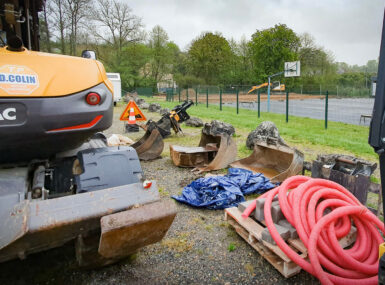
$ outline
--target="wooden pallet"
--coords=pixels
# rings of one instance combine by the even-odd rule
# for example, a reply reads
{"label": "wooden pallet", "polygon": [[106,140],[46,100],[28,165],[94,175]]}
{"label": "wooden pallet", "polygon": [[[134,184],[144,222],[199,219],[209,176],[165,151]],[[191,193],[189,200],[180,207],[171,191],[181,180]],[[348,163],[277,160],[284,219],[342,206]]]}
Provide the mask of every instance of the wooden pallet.
{"label": "wooden pallet", "polygon": [[[286,278],[292,277],[301,271],[301,267],[295,263],[276,245],[271,244],[261,239],[262,233],[265,227],[265,226],[250,218],[243,218],[240,211],[235,207],[231,208],[225,209],[225,220],[235,229],[237,233],[257,251]],[[307,258],[307,250],[306,248],[300,239],[288,239],[287,244],[303,258]],[[356,230],[353,226],[351,232],[345,237],[339,241],[343,248],[347,247],[355,241],[356,235]]]}

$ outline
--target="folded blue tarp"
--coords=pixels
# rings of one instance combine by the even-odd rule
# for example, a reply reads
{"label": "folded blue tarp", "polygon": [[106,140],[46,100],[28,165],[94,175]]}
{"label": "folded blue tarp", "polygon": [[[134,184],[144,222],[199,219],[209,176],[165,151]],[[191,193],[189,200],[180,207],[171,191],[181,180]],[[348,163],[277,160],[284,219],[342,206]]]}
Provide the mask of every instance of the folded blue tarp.
{"label": "folded blue tarp", "polygon": [[204,178],[200,178],[194,181],[185,187],[184,188],[181,196],[171,196],[177,201],[197,207],[204,207],[210,209],[221,209],[236,206],[241,202],[245,201],[244,195],[255,193],[262,193],[277,186],[270,182],[270,180],[260,173],[253,174],[251,171],[239,168],[230,168],[227,175],[223,176],[211,176]]}

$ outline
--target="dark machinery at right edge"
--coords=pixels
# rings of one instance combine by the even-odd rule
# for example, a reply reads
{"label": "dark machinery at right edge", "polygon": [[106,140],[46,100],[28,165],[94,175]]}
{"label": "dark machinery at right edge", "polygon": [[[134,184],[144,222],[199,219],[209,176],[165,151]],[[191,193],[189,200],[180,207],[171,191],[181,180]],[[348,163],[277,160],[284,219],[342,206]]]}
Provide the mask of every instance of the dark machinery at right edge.
{"label": "dark machinery at right edge", "polygon": [[[369,139],[369,143],[379,155],[379,159],[381,179],[382,195],[382,202],[385,201],[385,14],[384,19],[383,26],[381,43],[377,82],[375,99],[370,127]],[[380,245],[379,252],[380,262],[379,260],[378,283],[381,284],[385,284],[385,255],[380,253],[385,253],[385,243]],[[385,213],[385,203],[383,202],[383,213]]]}

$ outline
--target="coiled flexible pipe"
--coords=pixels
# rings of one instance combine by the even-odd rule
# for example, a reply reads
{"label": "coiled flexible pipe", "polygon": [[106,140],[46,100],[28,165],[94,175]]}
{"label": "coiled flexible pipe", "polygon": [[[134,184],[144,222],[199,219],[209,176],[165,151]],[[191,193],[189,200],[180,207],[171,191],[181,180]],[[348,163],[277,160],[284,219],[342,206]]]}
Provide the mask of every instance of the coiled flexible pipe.
{"label": "coiled flexible pipe", "polygon": [[[266,198],[264,209],[265,222],[273,239],[286,255],[305,270],[319,279],[322,284],[377,284],[378,264],[378,247],[384,241],[380,233],[385,233],[384,224],[363,205],[359,202],[355,196],[342,186],[332,181],[321,179],[316,179],[304,176],[294,176],[287,179],[278,187],[257,198]],[[307,248],[310,262],[303,258],[297,253],[281,238],[272,220],[271,209],[273,198],[277,195],[282,212],[291,225],[295,227],[301,240]],[[357,229],[356,241],[350,249],[342,249],[338,240],[349,233],[353,224]],[[242,217],[248,217],[256,206],[256,200],[243,212]]]}

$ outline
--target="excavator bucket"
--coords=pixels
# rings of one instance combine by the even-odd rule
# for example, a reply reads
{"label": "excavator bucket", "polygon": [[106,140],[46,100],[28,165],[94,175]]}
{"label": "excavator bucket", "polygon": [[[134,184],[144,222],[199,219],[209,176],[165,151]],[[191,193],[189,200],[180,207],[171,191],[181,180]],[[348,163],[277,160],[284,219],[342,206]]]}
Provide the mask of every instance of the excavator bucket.
{"label": "excavator bucket", "polygon": [[154,203],[145,205],[131,210],[117,213],[102,217],[101,222],[101,234],[99,246],[99,254],[107,258],[121,258],[127,256],[127,254],[133,253],[138,249],[150,244],[158,242],[164,237],[171,225],[176,215],[176,209],[174,203],[170,201],[160,201]]}
{"label": "excavator bucket", "polygon": [[176,208],[173,202],[169,201],[158,201],[124,211],[104,216],[100,220],[100,235],[95,235],[87,236],[79,235],[75,242],[76,253],[76,257],[80,267],[85,268],[94,268],[103,266],[114,263],[134,253],[139,249],[143,247],[160,241],[164,237],[171,225],[176,215]]}
{"label": "excavator bucket", "polygon": [[235,160],[237,153],[237,148],[236,144],[232,138],[228,133],[211,132],[206,126],[202,131],[200,142],[198,147],[187,147],[170,145],[170,155],[173,162],[176,166],[183,167],[194,167],[193,171],[202,172],[221,169],[226,167]]}
{"label": "excavator bucket", "polygon": [[254,172],[258,172],[262,173],[273,182],[281,182],[291,176],[296,175],[302,172],[303,167],[304,155],[296,149],[286,146],[278,144],[271,144],[264,142],[260,142],[255,144],[253,152],[249,157],[236,161],[231,164],[232,167],[242,168],[250,170]]}
{"label": "excavator bucket", "polygon": [[145,127],[147,127],[145,135],[135,143],[131,145],[136,151],[138,155],[140,160],[145,160],[143,161],[152,160],[158,158],[161,154],[164,148],[164,144],[163,139],[157,127],[155,122],[152,122]]}

